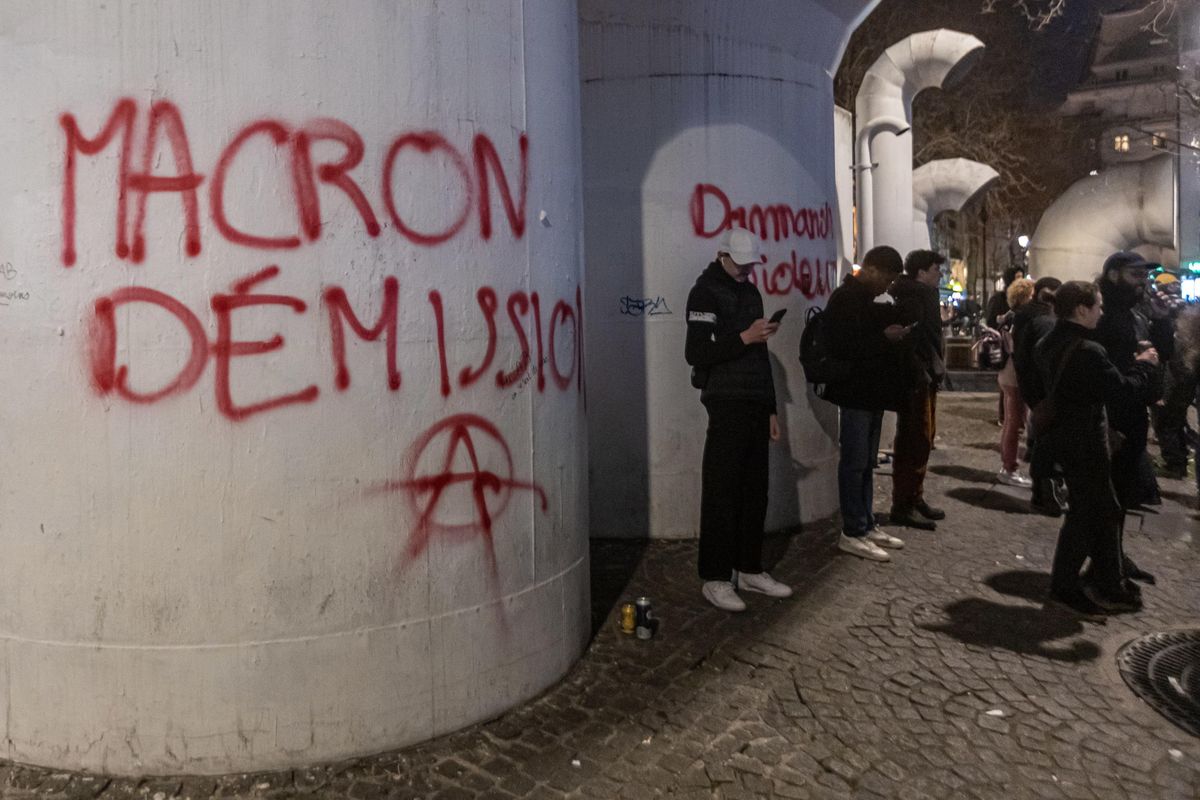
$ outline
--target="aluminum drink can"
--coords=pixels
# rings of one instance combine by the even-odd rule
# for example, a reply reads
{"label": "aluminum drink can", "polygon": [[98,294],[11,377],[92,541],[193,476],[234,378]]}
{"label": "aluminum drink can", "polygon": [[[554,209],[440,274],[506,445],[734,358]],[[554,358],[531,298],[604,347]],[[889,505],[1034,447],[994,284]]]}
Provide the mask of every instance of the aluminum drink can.
{"label": "aluminum drink can", "polygon": [[653,634],[651,610],[651,600],[647,597],[638,597],[635,603],[636,607],[636,634],[639,639],[648,639],[652,638]]}
{"label": "aluminum drink can", "polygon": [[621,608],[620,619],[620,628],[623,633],[628,634],[634,634],[636,627],[636,606],[632,603],[624,603]]}

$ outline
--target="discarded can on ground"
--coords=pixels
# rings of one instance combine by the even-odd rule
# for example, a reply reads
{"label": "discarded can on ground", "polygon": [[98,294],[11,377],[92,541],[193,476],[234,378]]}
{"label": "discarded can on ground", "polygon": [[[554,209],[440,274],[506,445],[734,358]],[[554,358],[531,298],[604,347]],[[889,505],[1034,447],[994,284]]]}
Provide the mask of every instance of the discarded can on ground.
{"label": "discarded can on ground", "polygon": [[620,623],[620,628],[623,633],[628,634],[634,634],[636,627],[636,609],[634,603],[626,603],[621,606]]}
{"label": "discarded can on ground", "polygon": [[651,613],[651,602],[649,598],[645,597],[639,597],[636,601],[636,634],[639,639],[650,639],[653,635],[653,625]]}

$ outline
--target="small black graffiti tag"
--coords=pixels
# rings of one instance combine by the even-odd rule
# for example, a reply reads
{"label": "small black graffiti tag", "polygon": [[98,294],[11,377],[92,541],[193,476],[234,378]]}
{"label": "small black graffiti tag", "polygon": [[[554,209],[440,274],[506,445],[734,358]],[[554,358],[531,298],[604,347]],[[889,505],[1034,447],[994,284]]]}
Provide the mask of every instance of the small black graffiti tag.
{"label": "small black graffiti tag", "polygon": [[630,296],[625,296],[620,299],[620,314],[638,317],[645,316],[671,315],[672,313],[664,297],[660,295],[654,298],[638,298]]}

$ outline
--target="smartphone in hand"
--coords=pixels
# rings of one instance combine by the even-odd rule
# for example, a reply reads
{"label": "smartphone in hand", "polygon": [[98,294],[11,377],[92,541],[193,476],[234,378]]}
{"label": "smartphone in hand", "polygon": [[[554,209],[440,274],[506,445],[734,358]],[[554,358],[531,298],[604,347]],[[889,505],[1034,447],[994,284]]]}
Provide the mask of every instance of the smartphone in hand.
{"label": "smartphone in hand", "polygon": [[771,323],[779,323],[787,312],[787,308],[781,308],[774,313],[768,320]]}

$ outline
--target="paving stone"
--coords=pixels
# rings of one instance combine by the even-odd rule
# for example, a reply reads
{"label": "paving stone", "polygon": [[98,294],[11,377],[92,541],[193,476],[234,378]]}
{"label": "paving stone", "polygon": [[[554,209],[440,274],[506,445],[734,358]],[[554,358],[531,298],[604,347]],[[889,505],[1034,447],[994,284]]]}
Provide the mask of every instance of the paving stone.
{"label": "paving stone", "polygon": [[[594,609],[605,623],[563,683],[497,720],[406,750],[294,771],[203,779],[116,779],[66,774],[0,762],[0,796],[37,799],[168,800],[176,791],[195,798],[353,797],[359,800],[444,797],[529,798],[787,798],[791,800],[1035,800],[1167,800],[1200,798],[1200,741],[1187,737],[1132,697],[1111,668],[1114,647],[1156,626],[1200,625],[1200,592],[1188,590],[1200,572],[1200,550],[1177,537],[1196,523],[1175,499],[1194,489],[1170,482],[1161,514],[1136,520],[1146,531],[1129,530],[1125,544],[1161,578],[1159,586],[1145,588],[1146,610],[1097,626],[1045,615],[1034,593],[1044,587],[1059,523],[1015,510],[1012,492],[973,482],[968,476],[995,471],[996,452],[971,445],[998,437],[986,421],[994,411],[994,395],[939,397],[940,446],[933,456],[926,493],[949,511],[936,536],[908,536],[908,547],[883,566],[837,554],[835,523],[813,525],[768,543],[784,555],[771,571],[799,588],[796,598],[783,604],[752,595],[748,613],[728,616],[706,605],[695,590],[695,542],[592,542],[593,598],[650,593],[671,627],[647,648],[620,635],[607,608]],[[877,508],[890,500],[890,480],[883,474],[877,482]]]}

